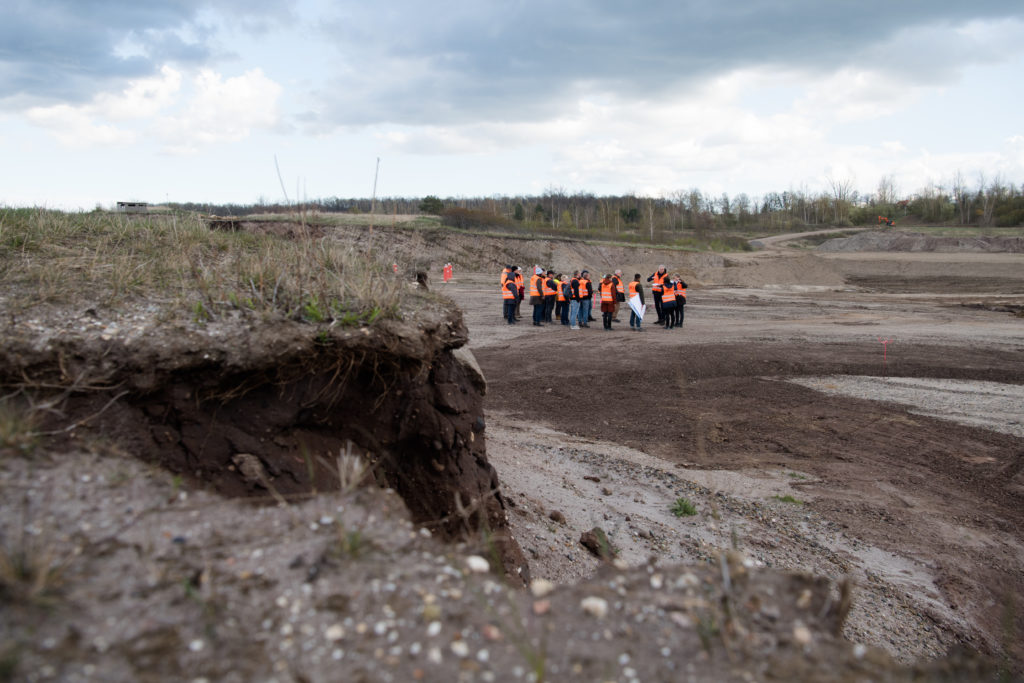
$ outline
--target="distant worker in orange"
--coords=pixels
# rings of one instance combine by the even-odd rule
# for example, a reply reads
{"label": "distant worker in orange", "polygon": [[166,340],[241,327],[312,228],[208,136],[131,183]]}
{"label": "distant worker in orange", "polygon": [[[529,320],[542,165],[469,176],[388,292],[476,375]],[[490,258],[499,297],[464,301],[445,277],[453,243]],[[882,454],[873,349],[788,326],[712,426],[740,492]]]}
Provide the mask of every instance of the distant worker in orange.
{"label": "distant worker in orange", "polygon": [[664,286],[668,278],[667,270],[665,265],[660,265],[656,272],[646,279],[651,283],[652,295],[654,300],[657,317],[656,324],[660,324],[664,321],[663,304],[663,294]]}
{"label": "distant worker in orange", "polygon": [[685,281],[684,282],[677,272],[673,277],[673,288],[675,304],[673,329],[677,329],[683,327],[685,307],[687,302],[687,285]]}
{"label": "distant worker in orange", "polygon": [[599,287],[601,296],[601,310],[604,330],[611,331],[616,305],[616,295],[615,286],[611,274],[606,274],[599,283]]}
{"label": "distant worker in orange", "polygon": [[569,296],[567,295],[568,281],[564,278],[563,274],[560,273],[555,276],[554,280],[556,288],[556,300],[554,316],[559,318],[562,325],[568,325],[568,318]]}
{"label": "distant worker in orange", "polygon": [[551,323],[557,294],[557,288],[553,271],[547,269],[542,284],[542,292],[544,296],[544,301],[543,322]]}
{"label": "distant worker in orange", "polygon": [[542,283],[544,279],[542,270],[539,266],[535,266],[533,275],[531,275],[529,289],[530,303],[533,308],[533,326],[542,326],[545,303]]}
{"label": "distant worker in orange", "polygon": [[[635,273],[633,281],[629,283],[628,290],[630,301],[634,296],[638,296],[638,302],[641,307],[645,304],[643,289],[640,280],[642,275]],[[642,331],[641,325],[642,319],[633,308],[632,304],[630,307],[630,328],[638,331]]]}
{"label": "distant worker in orange", "polygon": [[509,325],[516,324],[516,319],[515,314],[516,306],[519,300],[518,293],[518,289],[513,278],[507,277],[503,273],[501,290],[503,303],[503,315]]}
{"label": "distant worker in orange", "polygon": [[581,280],[579,271],[574,271],[569,284],[569,313],[570,329],[575,330],[580,329],[581,289]]}
{"label": "distant worker in orange", "polygon": [[613,274],[612,279],[615,288],[613,322],[620,322],[618,315],[620,304],[626,301],[626,288],[621,269],[616,269]]}
{"label": "distant worker in orange", "polygon": [[517,319],[521,319],[521,303],[525,296],[525,281],[521,266],[514,266],[513,272],[515,281],[518,288],[518,298],[515,315]]}

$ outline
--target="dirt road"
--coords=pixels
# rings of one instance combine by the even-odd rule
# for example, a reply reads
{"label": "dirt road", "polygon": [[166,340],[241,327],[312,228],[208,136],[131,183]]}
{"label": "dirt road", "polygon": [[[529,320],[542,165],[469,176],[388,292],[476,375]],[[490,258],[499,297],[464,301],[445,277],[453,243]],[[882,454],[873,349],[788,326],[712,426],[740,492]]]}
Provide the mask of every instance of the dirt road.
{"label": "dirt road", "polygon": [[[803,257],[801,268],[777,266],[787,255],[738,259],[728,270],[733,283],[767,263],[790,278],[757,288],[692,286],[684,329],[670,332],[654,326],[651,311],[642,334],[630,331],[624,320],[611,332],[528,325],[509,326],[501,320],[496,277],[462,277],[444,289],[464,309],[474,351],[488,377],[488,452],[517,508],[513,521],[523,547],[533,555],[534,574],[565,580],[593,573],[596,563],[577,544],[580,532],[601,525],[629,563],[707,559],[713,549],[738,545],[759,563],[855,578],[858,588],[846,633],[852,640],[882,646],[904,660],[935,656],[958,641],[998,657],[1006,651],[1019,668],[1024,659],[1024,608],[1024,442],[1020,436],[921,414],[917,401],[895,377],[995,382],[1018,392],[1024,383],[1024,320],[992,309],[991,301],[1024,303],[1024,256],[995,254],[989,267],[948,254],[937,265],[935,255]],[[960,383],[957,413],[985,412],[984,393],[972,394]],[[668,511],[679,496],[696,503],[698,515],[678,518]],[[870,389],[848,389],[849,377],[875,377]],[[932,277],[937,268],[962,285],[957,291]],[[565,524],[549,519],[552,509],[563,513]]]}

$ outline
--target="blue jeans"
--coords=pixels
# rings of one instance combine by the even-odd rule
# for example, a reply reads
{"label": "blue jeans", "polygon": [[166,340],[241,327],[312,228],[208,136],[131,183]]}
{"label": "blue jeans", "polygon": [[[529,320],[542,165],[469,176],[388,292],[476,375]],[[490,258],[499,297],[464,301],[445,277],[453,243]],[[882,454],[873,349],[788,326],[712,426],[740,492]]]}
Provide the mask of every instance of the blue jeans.
{"label": "blue jeans", "polygon": [[637,316],[636,312],[631,309],[630,318],[629,323],[631,328],[635,326],[636,328],[640,328],[641,324],[641,319]]}
{"label": "blue jeans", "polygon": [[578,317],[579,317],[580,305],[581,301],[574,299],[569,302],[569,320],[572,326],[576,326],[579,324]]}
{"label": "blue jeans", "polygon": [[533,304],[533,322],[536,324],[543,322],[545,304],[543,302],[539,304]]}
{"label": "blue jeans", "polygon": [[584,299],[580,301],[580,306],[578,318],[578,324],[585,325],[589,323],[589,319],[591,316],[592,299]]}

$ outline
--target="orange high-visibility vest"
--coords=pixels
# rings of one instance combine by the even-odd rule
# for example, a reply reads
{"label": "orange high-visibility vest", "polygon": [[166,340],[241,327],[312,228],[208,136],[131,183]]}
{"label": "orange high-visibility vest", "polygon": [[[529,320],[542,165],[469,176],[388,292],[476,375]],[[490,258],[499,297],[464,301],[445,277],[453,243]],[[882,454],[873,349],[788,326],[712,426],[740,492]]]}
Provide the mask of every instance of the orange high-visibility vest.
{"label": "orange high-visibility vest", "polygon": [[517,298],[516,295],[511,292],[508,288],[508,281],[502,285],[502,295],[504,300],[514,300]]}
{"label": "orange high-visibility vest", "polygon": [[541,297],[541,291],[540,284],[541,276],[535,274],[531,277],[530,282],[529,296],[533,297]]}
{"label": "orange high-visibility vest", "polygon": [[566,298],[563,291],[563,282],[558,280],[554,280],[555,284],[556,296],[556,300],[560,302],[565,302]]}
{"label": "orange high-visibility vest", "polygon": [[514,281],[519,288],[523,288],[524,282],[524,277],[521,272],[515,274]]}
{"label": "orange high-visibility vest", "polygon": [[572,284],[576,282],[576,291],[579,292],[579,295],[582,296],[582,280],[578,278],[573,278],[570,282],[570,298],[573,292]]}
{"label": "orange high-visibility vest", "polygon": [[544,278],[542,281],[543,294],[545,297],[550,296],[556,295],[556,289],[554,289],[548,285],[550,279]]}
{"label": "orange high-visibility vest", "polygon": [[616,277],[617,283],[616,288],[618,293],[623,293],[625,292],[625,288],[621,277]]}
{"label": "orange high-visibility vest", "polygon": [[500,283],[502,288],[508,280],[510,276],[510,270],[506,269],[502,271],[500,278]]}
{"label": "orange high-visibility vest", "polygon": [[600,290],[600,300],[614,301],[614,285],[610,281],[606,284],[601,283]]}
{"label": "orange high-visibility vest", "polygon": [[677,298],[681,297],[686,299],[687,293],[687,288],[682,286],[680,282],[676,281],[674,288],[675,297]]}
{"label": "orange high-visibility vest", "polygon": [[652,287],[652,292],[663,292],[663,285],[668,276],[667,272],[660,275],[656,272],[653,276]]}
{"label": "orange high-visibility vest", "polygon": [[641,283],[634,281],[630,281],[628,287],[629,285],[629,294],[630,298],[637,294],[637,290]]}

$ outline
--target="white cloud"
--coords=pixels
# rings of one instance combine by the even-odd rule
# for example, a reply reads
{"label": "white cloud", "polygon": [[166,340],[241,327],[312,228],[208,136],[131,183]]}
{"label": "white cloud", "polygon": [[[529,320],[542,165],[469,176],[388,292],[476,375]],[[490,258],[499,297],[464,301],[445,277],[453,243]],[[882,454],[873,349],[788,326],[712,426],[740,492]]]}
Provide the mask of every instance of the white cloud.
{"label": "white cloud", "polygon": [[26,112],[27,119],[33,124],[46,129],[60,142],[66,146],[78,148],[117,144],[130,144],[135,138],[134,132],[122,129],[96,121],[91,107],[75,107],[68,105],[57,105],[49,107],[35,107]]}
{"label": "white cloud", "polygon": [[225,142],[236,142],[245,138],[256,128],[270,129],[279,123],[278,101],[283,87],[264,75],[261,69],[255,68],[237,77],[224,79],[220,74],[208,69],[201,70],[194,83],[195,93],[183,111],[162,117],[156,127],[166,142],[166,149],[173,153],[195,153],[202,146]]}
{"label": "white cloud", "polygon": [[159,139],[171,153],[193,153],[201,146],[242,140],[256,128],[272,128],[279,123],[278,101],[283,88],[256,68],[236,77],[225,78],[212,70],[204,69],[188,82],[181,72],[169,66],[163,66],[160,76],[134,80],[119,93],[99,93],[87,104],[75,106],[67,104],[30,108],[25,115],[31,123],[47,130],[62,144],[77,148],[117,144],[131,144],[141,139]]}
{"label": "white cloud", "polygon": [[180,72],[166,65],[161,70],[161,76],[136,80],[131,82],[128,87],[118,94],[102,93],[95,98],[92,106],[99,115],[116,120],[129,120],[151,117],[173,104],[181,89],[182,77]]}

